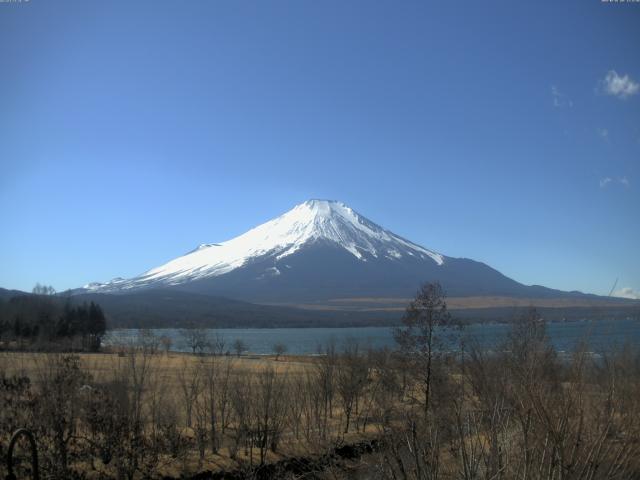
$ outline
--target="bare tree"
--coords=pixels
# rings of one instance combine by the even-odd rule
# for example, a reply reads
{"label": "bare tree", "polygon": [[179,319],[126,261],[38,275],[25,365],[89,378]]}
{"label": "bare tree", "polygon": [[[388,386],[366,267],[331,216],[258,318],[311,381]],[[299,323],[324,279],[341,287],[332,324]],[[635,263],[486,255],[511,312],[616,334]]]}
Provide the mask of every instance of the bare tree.
{"label": "bare tree", "polygon": [[219,356],[224,355],[226,342],[224,337],[221,333],[216,332],[214,337],[208,342],[208,349],[210,354]]}
{"label": "bare tree", "polygon": [[180,330],[180,334],[185,345],[191,350],[193,354],[202,354],[210,347],[210,343],[207,330],[202,328],[186,328]]}
{"label": "bare tree", "polygon": [[444,346],[443,341],[456,325],[448,313],[444,294],[439,283],[426,283],[420,287],[414,299],[408,306],[402,319],[403,326],[395,329],[394,336],[412,372],[418,379],[422,386],[423,402],[425,418],[429,410],[432,389],[434,359],[443,352]]}
{"label": "bare tree", "polygon": [[178,371],[178,381],[185,410],[186,427],[192,427],[193,409],[200,394],[202,389],[202,365],[191,361],[192,359],[188,357],[182,357],[183,366]]}
{"label": "bare tree", "polygon": [[335,392],[336,374],[338,359],[338,355],[336,351],[336,346],[335,339],[331,338],[324,348],[318,347],[319,358],[316,365],[318,377],[318,382],[322,398],[322,405],[323,432],[327,432],[329,418],[333,418],[333,412]]}
{"label": "bare tree", "polygon": [[360,353],[357,341],[348,341],[341,356],[337,371],[337,390],[341,399],[345,418],[345,424],[344,433],[348,433],[353,412],[358,413],[358,405],[360,397],[368,381],[368,368],[366,364],[366,360]]}
{"label": "bare tree", "polygon": [[228,356],[224,357],[217,355],[206,356],[201,358],[201,367],[203,386],[203,392],[202,399],[204,411],[204,416],[208,422],[209,438],[211,449],[214,453],[217,453],[220,445],[222,436],[226,427],[226,423],[228,416],[228,403],[229,381],[232,369],[232,365],[233,359]]}
{"label": "bare tree", "polygon": [[40,283],[36,283],[32,290],[32,293],[36,295],[44,295],[49,296],[54,295],[56,294],[56,290],[51,286],[41,285]]}
{"label": "bare tree", "polygon": [[70,475],[69,464],[80,411],[80,388],[89,381],[89,376],[81,369],[80,358],[74,355],[56,355],[48,357],[40,369],[42,394],[37,405],[39,417],[42,421],[40,435],[49,440],[45,443],[51,450],[51,469],[58,478],[66,478]]}
{"label": "bare tree", "polygon": [[273,345],[273,351],[276,356],[275,361],[278,361],[280,356],[287,352],[287,347],[284,343],[280,343],[280,342]]}
{"label": "bare tree", "polygon": [[162,335],[159,339],[159,341],[162,346],[164,350],[166,355],[169,355],[169,353],[173,344],[173,341],[171,337],[167,335]]}
{"label": "bare tree", "polygon": [[247,457],[252,450],[252,444],[250,435],[254,403],[251,401],[254,397],[250,372],[243,372],[241,374],[234,376],[229,391],[229,396],[230,404],[233,410],[234,420],[234,428],[232,431],[232,442],[229,446],[230,458],[235,459],[239,449],[244,445],[245,453]]}
{"label": "bare tree", "polygon": [[154,355],[158,352],[160,344],[160,339],[149,329],[141,329],[138,334],[137,342],[140,348],[152,355]]}
{"label": "bare tree", "polygon": [[271,366],[258,374],[254,404],[254,420],[253,429],[260,455],[260,463],[264,465],[267,449],[276,452],[284,424],[286,402],[285,389],[287,382],[286,372],[277,373]]}
{"label": "bare tree", "polygon": [[233,344],[233,348],[238,358],[239,357],[240,357],[242,353],[246,351],[248,347],[247,346],[245,342],[241,339],[237,338],[239,339],[234,340]]}

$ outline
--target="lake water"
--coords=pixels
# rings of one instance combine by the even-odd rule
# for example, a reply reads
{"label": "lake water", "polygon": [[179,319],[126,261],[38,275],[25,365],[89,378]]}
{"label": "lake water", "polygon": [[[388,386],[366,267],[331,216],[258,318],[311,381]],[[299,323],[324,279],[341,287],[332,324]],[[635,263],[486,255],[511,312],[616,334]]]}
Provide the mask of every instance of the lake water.
{"label": "lake water", "polygon": [[[305,355],[316,354],[319,346],[334,342],[339,349],[347,340],[354,340],[364,347],[380,348],[384,347],[395,348],[391,327],[354,327],[352,328],[285,328],[263,329],[210,329],[206,331],[211,339],[216,337],[224,339],[225,349],[233,352],[232,343],[238,339],[242,340],[252,354],[271,354],[276,343],[286,344],[288,353]],[[548,323],[547,332],[555,348],[561,352],[571,351],[579,341],[586,340],[591,351],[598,352],[606,351],[626,343],[640,345],[640,320],[636,319]],[[499,345],[510,329],[509,325],[501,324],[480,324],[467,326],[462,334],[488,348]],[[125,344],[137,341],[141,332],[136,329],[119,329],[110,331],[104,340],[105,345]],[[172,340],[172,351],[189,351],[181,331],[177,329],[151,329],[152,333],[157,336],[169,336]]]}

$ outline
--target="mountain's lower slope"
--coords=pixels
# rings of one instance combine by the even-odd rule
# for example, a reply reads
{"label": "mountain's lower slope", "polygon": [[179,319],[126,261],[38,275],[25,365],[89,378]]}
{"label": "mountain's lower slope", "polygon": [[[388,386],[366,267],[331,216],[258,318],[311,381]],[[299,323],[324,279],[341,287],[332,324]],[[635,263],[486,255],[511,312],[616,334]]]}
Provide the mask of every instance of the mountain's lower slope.
{"label": "mountain's lower slope", "polygon": [[443,264],[439,265],[429,259],[403,258],[397,259],[379,259],[363,257],[366,261],[356,258],[341,248],[328,242],[317,241],[301,248],[281,261],[275,256],[260,257],[224,275],[200,279],[173,286],[177,289],[206,294],[213,294],[255,302],[285,302],[292,303],[354,297],[411,297],[422,282],[439,281],[449,296],[504,296],[537,298],[575,296],[580,294],[563,292],[542,287],[522,285],[482,263],[466,259],[447,258]]}

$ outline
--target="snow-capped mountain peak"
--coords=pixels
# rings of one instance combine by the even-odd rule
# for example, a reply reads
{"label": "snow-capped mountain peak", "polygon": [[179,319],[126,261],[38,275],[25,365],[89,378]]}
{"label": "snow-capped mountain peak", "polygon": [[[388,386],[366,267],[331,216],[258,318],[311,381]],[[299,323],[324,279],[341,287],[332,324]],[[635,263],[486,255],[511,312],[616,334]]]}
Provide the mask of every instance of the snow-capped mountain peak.
{"label": "snow-capped mountain peak", "polygon": [[362,262],[377,259],[397,260],[408,257],[430,260],[441,266],[445,260],[442,255],[422,247],[400,237],[368,220],[343,203],[336,201],[314,199],[302,203],[280,216],[256,227],[239,236],[225,242],[203,244],[186,254],[129,280],[120,280],[103,284],[89,284],[84,288],[96,291],[124,290],[153,285],[175,285],[205,278],[223,275],[258,259],[273,258],[272,271],[280,273],[275,264],[305,247],[319,242],[342,248]]}

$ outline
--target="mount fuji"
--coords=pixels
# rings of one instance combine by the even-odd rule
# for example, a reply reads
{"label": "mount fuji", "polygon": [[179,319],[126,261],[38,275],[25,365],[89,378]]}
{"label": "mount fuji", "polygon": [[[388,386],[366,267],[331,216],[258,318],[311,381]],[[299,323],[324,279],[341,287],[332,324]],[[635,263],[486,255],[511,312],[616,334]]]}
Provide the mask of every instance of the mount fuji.
{"label": "mount fuji", "polygon": [[227,297],[248,302],[296,305],[348,299],[410,298],[422,282],[439,281],[449,296],[460,297],[568,298],[585,295],[576,292],[563,292],[539,286],[527,286],[510,279],[486,264],[468,259],[448,257],[403,238],[374,223],[341,202],[324,200],[308,200],[278,217],[228,241],[202,244],[186,254],[130,279],[117,278],[107,283],[90,283],[77,293],[126,294],[152,289],[168,289],[194,293]]}

